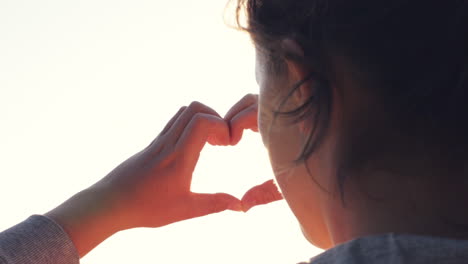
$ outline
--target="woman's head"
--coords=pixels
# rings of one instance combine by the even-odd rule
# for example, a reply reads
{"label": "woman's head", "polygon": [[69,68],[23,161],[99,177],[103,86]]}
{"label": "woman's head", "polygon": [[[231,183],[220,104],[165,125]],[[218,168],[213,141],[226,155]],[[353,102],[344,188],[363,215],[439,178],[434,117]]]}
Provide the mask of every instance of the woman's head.
{"label": "woman's head", "polygon": [[[391,181],[409,181],[409,176],[428,182],[439,183],[441,174],[459,173],[463,168],[468,143],[466,119],[468,112],[467,95],[468,13],[466,1],[418,1],[396,0],[392,1],[358,0],[354,1],[336,0],[239,0],[238,7],[246,12],[247,23],[244,29],[249,32],[257,50],[257,80],[260,86],[259,123],[263,139],[268,148],[277,179],[287,200],[311,241],[325,247],[331,245],[328,239],[332,218],[340,217],[329,210],[337,204],[328,201],[341,200],[344,209],[353,184],[371,196],[375,194],[372,189],[387,181],[387,176],[380,178],[374,175],[399,175],[390,177]],[[385,191],[387,184],[375,192]],[[307,166],[292,166],[294,160],[298,164]],[[460,180],[451,175],[450,181]],[[434,176],[428,175],[428,169]]]}

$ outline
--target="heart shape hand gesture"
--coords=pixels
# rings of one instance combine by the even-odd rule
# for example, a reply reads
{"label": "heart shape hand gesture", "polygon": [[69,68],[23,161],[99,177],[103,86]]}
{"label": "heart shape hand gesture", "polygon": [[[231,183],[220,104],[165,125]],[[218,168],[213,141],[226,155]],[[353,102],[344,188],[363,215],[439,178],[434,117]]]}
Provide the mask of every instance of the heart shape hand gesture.
{"label": "heart shape hand gesture", "polygon": [[233,196],[225,193],[207,194],[191,192],[192,175],[205,143],[221,146],[236,145],[241,139],[244,129],[250,129],[258,132],[257,118],[258,100],[256,95],[247,95],[229,110],[225,118],[221,118],[214,110],[196,101],[187,107],[182,107],[150,145],[121,164],[97,184],[112,194],[113,205],[119,212],[119,218],[125,228],[140,227],[157,227],[180,221],[223,211],[227,209],[245,212],[254,206],[264,204],[283,199],[272,179],[249,190],[240,200]]}
{"label": "heart shape hand gesture", "polygon": [[[244,130],[249,129],[258,133],[258,95],[249,94],[244,97],[228,111],[224,118],[229,123],[231,140],[229,144],[236,145],[241,140]],[[273,180],[270,180],[262,184],[253,187],[245,193],[241,200],[242,209],[245,213],[254,206],[266,204],[283,199],[283,198]]]}

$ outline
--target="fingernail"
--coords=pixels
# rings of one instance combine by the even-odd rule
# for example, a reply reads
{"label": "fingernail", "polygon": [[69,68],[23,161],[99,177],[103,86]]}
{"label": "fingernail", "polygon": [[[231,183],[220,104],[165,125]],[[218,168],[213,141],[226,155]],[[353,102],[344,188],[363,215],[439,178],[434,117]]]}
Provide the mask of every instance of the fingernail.
{"label": "fingernail", "polygon": [[242,211],[246,213],[248,211],[253,207],[252,204],[247,202],[247,203],[242,202]]}
{"label": "fingernail", "polygon": [[236,202],[232,202],[228,205],[228,209],[231,210],[240,212],[244,210],[243,209],[242,206],[240,202],[234,201]]}

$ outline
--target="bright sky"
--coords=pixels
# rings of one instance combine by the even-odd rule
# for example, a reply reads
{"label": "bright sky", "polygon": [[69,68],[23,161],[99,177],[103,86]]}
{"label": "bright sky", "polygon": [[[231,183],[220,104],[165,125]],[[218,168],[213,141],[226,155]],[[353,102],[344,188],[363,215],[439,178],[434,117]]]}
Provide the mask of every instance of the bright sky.
{"label": "bright sky", "polygon": [[[257,93],[254,75],[254,52],[247,35],[228,28],[224,23],[222,16],[226,0],[216,1],[83,0],[79,1],[48,0],[6,0],[0,2],[0,174],[2,190],[0,194],[0,207],[3,211],[0,221],[0,230],[6,229],[33,214],[45,213],[79,191],[98,181],[120,163],[149,144],[179,107],[197,99],[214,108],[222,115],[246,93]],[[157,229],[138,229],[121,232],[107,240],[82,260],[82,263],[205,263],[262,263],[281,264],[305,261],[320,252],[304,239],[296,220],[285,202],[281,201],[243,213],[228,212],[179,223]],[[200,192],[228,192],[240,198],[251,187],[273,177],[266,152],[261,143],[260,136],[248,131],[242,142],[236,147],[206,147],[194,175],[193,190]]]}

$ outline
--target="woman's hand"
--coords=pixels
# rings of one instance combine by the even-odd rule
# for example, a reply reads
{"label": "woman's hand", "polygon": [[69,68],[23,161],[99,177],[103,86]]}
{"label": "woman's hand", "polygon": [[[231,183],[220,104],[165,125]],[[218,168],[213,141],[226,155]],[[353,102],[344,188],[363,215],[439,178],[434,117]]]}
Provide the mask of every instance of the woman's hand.
{"label": "woman's hand", "polygon": [[257,95],[248,95],[232,107],[224,119],[212,109],[196,101],[187,107],[182,107],[151,144],[122,163],[96,184],[74,196],[58,207],[46,214],[61,225],[70,237],[77,249],[81,257],[114,233],[127,229],[138,227],[159,227],[180,221],[223,211],[227,209],[238,211],[246,211],[256,205],[269,203],[283,198],[272,180],[253,188],[246,193],[241,201],[227,193],[206,194],[194,193],[190,190],[193,173],[202,149],[207,142],[213,145],[235,145],[240,141],[244,129],[258,131],[257,120]]}
{"label": "woman's hand", "polygon": [[[236,145],[241,140],[244,129],[249,129],[258,133],[258,95],[249,94],[245,96],[228,111],[224,118],[229,123],[231,139],[231,145]],[[255,206],[266,204],[283,199],[283,198],[273,180],[269,180],[264,183],[256,186],[247,191],[242,198],[242,210],[246,212]]]}
{"label": "woman's hand", "polygon": [[[213,145],[230,145],[232,141],[228,123],[223,119],[212,109],[198,102],[194,102],[188,107],[181,108],[152,143],[143,150],[131,157],[121,164],[100,181],[88,189],[79,193],[46,215],[60,224],[70,236],[76,247],[81,257],[108,237],[119,231],[136,227],[158,227],[179,221],[223,211],[227,209],[242,211],[241,202],[236,198],[226,193],[208,194],[194,193],[190,190],[192,175],[203,147],[207,142]],[[235,125],[233,131],[237,131],[239,126]]]}
{"label": "woman's hand", "polygon": [[160,134],[149,146],[120,165],[98,184],[109,190],[117,204],[115,206],[121,210],[128,228],[137,227],[158,227],[179,221],[219,212],[228,209],[242,211],[241,202],[236,198],[226,193],[208,194],[194,193],[190,191],[193,172],[198,161],[201,151],[207,141],[212,145],[228,145],[231,139],[228,124],[212,109],[198,102],[194,102],[188,107],[183,107],[169,122]]}

